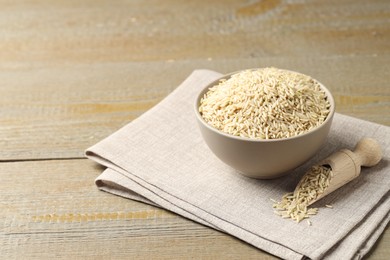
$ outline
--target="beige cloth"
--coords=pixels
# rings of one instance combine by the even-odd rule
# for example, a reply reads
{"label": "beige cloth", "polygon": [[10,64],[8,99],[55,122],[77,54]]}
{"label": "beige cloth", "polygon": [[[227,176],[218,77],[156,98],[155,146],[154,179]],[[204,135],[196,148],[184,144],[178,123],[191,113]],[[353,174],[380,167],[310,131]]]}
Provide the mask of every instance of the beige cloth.
{"label": "beige cloth", "polygon": [[[183,216],[227,233],[270,253],[286,259],[300,259],[305,256],[314,259],[326,258],[333,259],[360,258],[367,253],[386,226],[390,219],[389,211],[390,207],[389,189],[390,185],[389,158],[390,127],[376,124],[345,116],[336,113],[327,143],[313,159],[284,177],[273,180],[258,180],[245,177],[220,161],[212,154],[202,139],[195,120],[193,107],[196,93],[205,85],[222,74],[206,70],[199,70],[192,73],[176,90],[157,105],[126,126],[87,150],[85,155],[108,168],[97,178],[96,183],[100,189],[124,197],[141,201],[165,208]],[[384,159],[374,168],[364,168],[358,178],[323,199],[315,205],[321,208],[319,214],[311,218],[312,227],[305,222],[297,223],[289,219],[283,219],[273,213],[271,198],[277,200],[288,191],[292,191],[307,168],[337,150],[344,148],[353,149],[357,141],[363,137],[373,137],[380,142],[384,150]],[[333,209],[324,207],[325,204],[333,204]]]}

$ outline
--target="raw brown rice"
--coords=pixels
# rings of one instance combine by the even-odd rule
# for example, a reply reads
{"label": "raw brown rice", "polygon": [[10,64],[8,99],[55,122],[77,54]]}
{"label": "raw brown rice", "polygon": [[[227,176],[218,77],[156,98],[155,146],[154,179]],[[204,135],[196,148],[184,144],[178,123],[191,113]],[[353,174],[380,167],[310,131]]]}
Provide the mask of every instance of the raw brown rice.
{"label": "raw brown rice", "polygon": [[229,79],[220,81],[218,85],[212,86],[200,101],[199,111],[206,122],[215,128],[231,135],[259,139],[273,139],[286,138],[302,134],[322,124],[328,116],[330,104],[325,93],[317,82],[310,77],[299,73],[273,68],[265,68],[253,70],[246,70],[232,75]]}
{"label": "raw brown rice", "polygon": [[327,189],[328,186],[332,177],[332,172],[330,167],[322,165],[318,166],[314,166],[305,174],[300,182],[296,188],[294,192],[287,193],[283,196],[281,201],[273,204],[274,212],[278,215],[284,218],[290,218],[298,222],[304,219],[309,218],[310,215],[314,215],[318,213],[318,208],[308,208],[308,205]]}

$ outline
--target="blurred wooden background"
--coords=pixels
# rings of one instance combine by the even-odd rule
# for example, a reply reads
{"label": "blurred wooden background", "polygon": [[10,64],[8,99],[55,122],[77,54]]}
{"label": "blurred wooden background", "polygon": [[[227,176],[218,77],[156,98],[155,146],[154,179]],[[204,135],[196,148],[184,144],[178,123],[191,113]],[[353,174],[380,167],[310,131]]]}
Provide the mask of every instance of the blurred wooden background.
{"label": "blurred wooden background", "polygon": [[[103,169],[83,157],[85,149],[145,112],[168,94],[195,69],[210,69],[226,73],[245,68],[271,66],[299,71],[310,75],[327,85],[336,98],[337,112],[390,126],[390,2],[386,0],[320,0],[196,1],[56,0],[0,0],[0,258],[8,259],[43,258],[70,258],[89,259],[104,258],[149,259],[215,258],[232,259],[272,259],[275,258],[236,239],[160,209],[99,192],[94,185],[94,179]],[[389,259],[390,232],[388,227],[367,259]]]}

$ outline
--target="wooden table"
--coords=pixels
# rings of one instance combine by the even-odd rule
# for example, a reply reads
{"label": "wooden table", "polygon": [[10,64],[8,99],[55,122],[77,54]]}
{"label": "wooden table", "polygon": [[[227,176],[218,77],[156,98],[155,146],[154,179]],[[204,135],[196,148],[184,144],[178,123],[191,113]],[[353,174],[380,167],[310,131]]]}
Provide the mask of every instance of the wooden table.
{"label": "wooden table", "polygon": [[[167,95],[195,69],[206,68],[225,73],[245,68],[271,66],[296,70],[313,76],[329,87],[335,96],[338,112],[390,126],[390,4],[388,0],[307,0],[293,1],[273,0],[251,1],[168,1],[40,0],[0,1],[0,259],[48,258],[87,259],[103,258],[148,259],[218,258],[225,259],[273,259],[274,257],[234,238],[158,208],[120,198],[97,190],[93,182],[103,169],[83,157],[84,150],[143,113]],[[367,258],[372,259],[388,259],[390,252],[390,232],[388,227]]]}

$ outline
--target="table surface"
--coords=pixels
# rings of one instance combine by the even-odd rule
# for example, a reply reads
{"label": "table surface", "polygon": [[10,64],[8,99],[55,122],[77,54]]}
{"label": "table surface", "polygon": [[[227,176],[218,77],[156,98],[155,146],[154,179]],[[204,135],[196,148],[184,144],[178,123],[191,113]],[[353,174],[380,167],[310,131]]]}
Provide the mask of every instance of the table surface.
{"label": "table surface", "polygon": [[[84,150],[143,113],[166,96],[195,69],[210,69],[225,73],[245,68],[272,66],[299,71],[311,75],[329,87],[336,100],[337,112],[390,126],[390,4],[388,0],[341,0],[181,1],[169,0],[165,1],[45,0],[0,0],[0,233],[1,257],[6,259],[45,258],[68,258],[91,259],[100,258],[151,259],[213,258],[234,259],[273,259],[276,258],[237,239],[161,209],[98,191],[93,182],[103,169],[83,156]],[[390,232],[388,227],[366,259],[387,259],[390,254]]]}

